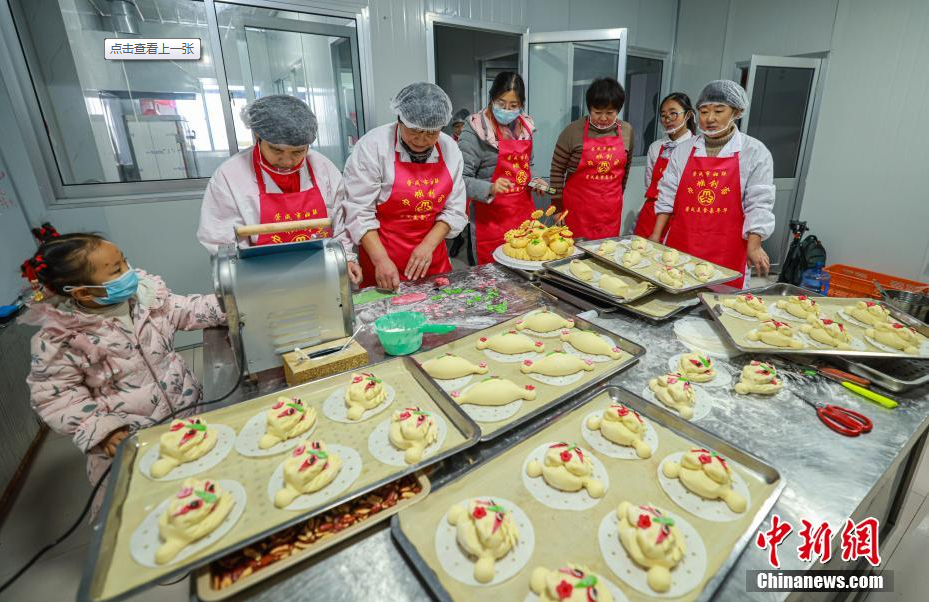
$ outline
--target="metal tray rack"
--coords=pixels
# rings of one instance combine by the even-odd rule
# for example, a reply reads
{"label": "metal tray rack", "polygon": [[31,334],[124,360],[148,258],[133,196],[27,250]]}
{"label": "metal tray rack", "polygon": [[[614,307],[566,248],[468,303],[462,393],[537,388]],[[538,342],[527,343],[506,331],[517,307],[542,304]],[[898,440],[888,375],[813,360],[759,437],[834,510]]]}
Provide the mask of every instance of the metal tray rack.
{"label": "metal tray rack", "polygon": [[613,275],[625,277],[647,285],[639,294],[628,298],[613,295],[606,291],[574,276],[566,267],[577,258],[573,257],[543,263],[544,273],[560,279],[568,280],[584,290],[588,290],[603,298],[608,299],[613,303],[620,305],[632,302],[650,295],[658,289],[646,280],[638,276],[631,276],[626,273],[620,273],[613,263],[606,261],[598,255],[587,255],[591,260],[609,270]]}
{"label": "metal tray rack", "polygon": [[[669,430],[671,435],[704,448],[717,451],[736,464],[762,487],[764,494],[759,505],[753,501],[750,510],[738,525],[738,534],[724,544],[730,551],[703,585],[702,591],[693,590],[678,599],[702,602],[711,600],[787,484],[776,468],[676,415],[617,386],[603,386],[560,409],[558,414],[538,425],[533,431],[482,454],[478,462],[434,481],[431,496],[408,511],[421,518],[422,514],[415,514],[439,503],[447,504],[451,495],[442,494],[449,486],[459,485],[455,497],[466,497],[470,494],[495,495],[513,500],[526,500],[521,480],[515,480],[516,485],[495,481],[479,485],[483,473],[495,462],[522,462],[521,458],[509,457],[518,445],[528,449],[550,439],[538,436],[569,421],[576,422],[578,430],[587,412],[607,402],[602,396],[607,395],[610,402],[621,402],[652,422]],[[442,568],[431,564],[420,551],[420,546],[434,547],[432,524],[424,528],[430,535],[424,538],[418,533],[415,544],[404,530],[403,520],[407,512],[402,512],[392,518],[391,533],[410,562],[439,600],[461,602],[465,600],[523,599],[512,590],[517,581],[522,591],[528,591],[529,573],[539,564],[540,540],[544,541],[548,530],[536,528],[536,549],[531,562],[516,576],[496,586],[465,589],[467,593],[455,598],[442,582],[447,579]],[[562,548],[573,550],[574,557],[558,559],[584,563],[617,585],[622,582],[608,569],[598,569],[597,565],[603,564],[597,545],[585,542],[558,541]],[[697,523],[706,531],[714,532],[714,527],[730,523],[707,523],[671,503],[663,504],[667,509],[680,514],[692,523]],[[619,487],[614,470],[629,461],[599,456],[611,477],[611,487],[606,496]],[[598,517],[609,511],[601,503],[583,516],[595,513]],[[623,492],[633,489],[636,483],[628,481],[629,473],[623,472],[627,479],[622,486]],[[722,531],[716,531],[715,539],[727,539],[728,535]],[[469,587],[450,581],[455,589],[461,590]],[[566,440],[553,433],[551,440]],[[660,446],[655,458],[664,456]],[[550,513],[565,512],[548,509]]]}

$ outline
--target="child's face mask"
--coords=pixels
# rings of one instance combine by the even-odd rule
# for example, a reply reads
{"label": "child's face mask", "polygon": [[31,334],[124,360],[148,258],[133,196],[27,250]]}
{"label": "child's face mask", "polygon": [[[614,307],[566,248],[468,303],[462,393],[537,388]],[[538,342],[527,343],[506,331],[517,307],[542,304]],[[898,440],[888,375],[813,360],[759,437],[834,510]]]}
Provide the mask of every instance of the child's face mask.
{"label": "child's face mask", "polygon": [[[127,300],[135,294],[137,290],[139,281],[137,271],[130,267],[126,272],[117,278],[104,283],[101,285],[87,285],[86,288],[104,288],[107,294],[103,297],[94,297],[95,302],[105,305],[114,305]],[[84,288],[86,287],[65,286],[63,292],[70,292],[77,288]]]}

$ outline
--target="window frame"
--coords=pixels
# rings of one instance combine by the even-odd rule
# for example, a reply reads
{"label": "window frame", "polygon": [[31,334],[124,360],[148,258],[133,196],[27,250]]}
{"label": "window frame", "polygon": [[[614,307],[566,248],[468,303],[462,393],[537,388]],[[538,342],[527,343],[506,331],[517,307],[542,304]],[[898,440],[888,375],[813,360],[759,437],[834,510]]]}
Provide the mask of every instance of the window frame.
{"label": "window frame", "polygon": [[[24,23],[19,5],[9,0],[0,0],[0,64],[0,72],[7,86],[15,118],[20,125],[19,130],[24,142],[23,151],[32,169],[45,206],[74,208],[195,199],[200,199],[209,182],[209,177],[168,180],[85,184],[65,184],[61,170],[69,167],[56,159],[52,140],[60,141],[60,130],[50,115],[47,128],[41,106],[50,106],[47,86],[37,85],[28,64],[37,64],[32,45],[22,43],[16,23]],[[269,0],[220,0],[225,3],[257,8],[294,12],[354,20],[358,52],[363,128],[359,128],[359,136],[374,124],[373,95],[373,80],[369,12],[367,7],[352,5],[342,8],[322,0],[304,3]],[[221,97],[229,157],[239,152],[216,13],[216,0],[201,0],[205,9],[211,54]],[[295,32],[304,22],[293,21]]]}
{"label": "window frame", "polygon": [[[629,46],[627,50],[627,57],[634,56],[638,58],[653,60],[657,60],[662,62],[662,70],[661,83],[659,89],[658,102],[660,106],[661,100],[670,92],[671,72],[669,66],[672,56],[671,52],[658,50],[637,46]],[[632,158],[632,166],[645,166],[647,161],[647,146],[641,155],[634,154]],[[624,104],[621,117],[623,120],[628,122],[628,104]],[[656,130],[661,127],[659,113],[659,106],[656,106]],[[630,92],[626,90],[627,100]]]}

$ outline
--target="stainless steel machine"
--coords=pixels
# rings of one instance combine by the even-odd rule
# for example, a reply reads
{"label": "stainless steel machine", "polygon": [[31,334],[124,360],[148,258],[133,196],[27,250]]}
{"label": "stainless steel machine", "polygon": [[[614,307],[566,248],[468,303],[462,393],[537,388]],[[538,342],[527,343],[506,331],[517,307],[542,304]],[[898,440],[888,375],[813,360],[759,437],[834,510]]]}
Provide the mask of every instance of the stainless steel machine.
{"label": "stainless steel machine", "polygon": [[300,242],[239,248],[235,245],[224,245],[213,258],[214,289],[228,318],[230,339],[238,364],[245,374],[254,375],[265,370],[282,366],[284,353],[349,336],[353,333],[354,313],[344,251],[340,243],[331,239],[318,239]]}

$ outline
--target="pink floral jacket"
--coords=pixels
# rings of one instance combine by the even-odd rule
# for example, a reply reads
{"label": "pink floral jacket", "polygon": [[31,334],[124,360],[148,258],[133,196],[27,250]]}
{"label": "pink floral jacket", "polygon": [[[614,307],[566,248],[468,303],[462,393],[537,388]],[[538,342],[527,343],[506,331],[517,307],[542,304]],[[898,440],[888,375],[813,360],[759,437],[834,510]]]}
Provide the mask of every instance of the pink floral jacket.
{"label": "pink floral jacket", "polygon": [[133,325],[131,330],[119,319],[78,311],[66,298],[55,297],[32,306],[22,321],[42,327],[32,338],[31,373],[27,378],[34,408],[45,422],[55,431],[72,436],[76,445],[88,455],[87,476],[95,483],[110,461],[99,445],[109,434],[123,427],[144,427],[176,410],[198,402],[201,397],[201,387],[184,361],[172,348],[176,330],[195,330],[225,323],[225,318],[214,295],[181,296],[172,293],[160,278],[140,271],[139,291],[129,300]]}

